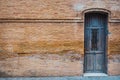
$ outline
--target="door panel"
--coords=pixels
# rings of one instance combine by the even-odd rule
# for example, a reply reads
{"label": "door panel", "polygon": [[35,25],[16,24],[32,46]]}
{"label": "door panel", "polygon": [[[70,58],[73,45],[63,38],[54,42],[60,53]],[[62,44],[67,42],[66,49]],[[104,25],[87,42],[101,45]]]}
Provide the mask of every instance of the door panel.
{"label": "door panel", "polygon": [[105,53],[106,55],[106,38],[107,24],[104,22],[107,22],[107,16],[102,14],[96,13],[88,13],[90,14],[86,14],[85,17],[85,44],[84,42],[85,46],[85,57],[84,61],[85,59],[84,64],[85,64],[84,67],[84,69],[85,67],[84,72],[103,72],[105,73],[106,64],[104,63],[106,63],[105,59],[106,61],[105,57],[106,59]]}
{"label": "door panel", "polygon": [[92,71],[94,68],[93,64],[94,66],[94,56],[93,55],[89,55],[89,53],[86,57],[87,61],[86,60],[87,64],[86,62],[87,67],[86,67],[88,71]]}
{"label": "door panel", "polygon": [[95,67],[97,71],[102,71],[103,67],[104,68],[103,64],[104,66],[104,60],[103,62],[104,58],[103,60],[104,55],[101,55],[102,53],[98,54],[96,54],[96,58],[95,56],[96,60],[96,61],[95,65],[96,63]]}

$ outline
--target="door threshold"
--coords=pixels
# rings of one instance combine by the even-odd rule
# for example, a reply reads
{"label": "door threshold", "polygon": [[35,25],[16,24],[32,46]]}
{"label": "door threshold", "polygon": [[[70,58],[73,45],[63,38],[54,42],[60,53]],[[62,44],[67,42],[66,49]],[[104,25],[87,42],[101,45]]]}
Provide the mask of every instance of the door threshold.
{"label": "door threshold", "polygon": [[84,73],[83,76],[109,76],[107,74],[103,73]]}

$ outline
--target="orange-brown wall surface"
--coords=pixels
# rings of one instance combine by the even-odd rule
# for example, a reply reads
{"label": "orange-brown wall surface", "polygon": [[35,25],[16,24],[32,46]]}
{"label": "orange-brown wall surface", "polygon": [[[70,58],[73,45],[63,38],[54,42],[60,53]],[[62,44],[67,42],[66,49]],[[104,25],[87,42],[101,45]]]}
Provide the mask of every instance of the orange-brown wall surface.
{"label": "orange-brown wall surface", "polygon": [[120,66],[120,35],[119,37],[120,31],[120,0],[86,0],[0,0],[0,61],[0,75],[3,76],[64,76],[69,75],[67,76],[76,75],[81,75],[83,74],[84,44],[84,12],[89,9],[98,11],[100,10],[104,11],[108,11],[108,29],[111,34],[108,35],[108,52],[107,50],[108,58],[108,75],[120,75],[120,70],[118,66]]}

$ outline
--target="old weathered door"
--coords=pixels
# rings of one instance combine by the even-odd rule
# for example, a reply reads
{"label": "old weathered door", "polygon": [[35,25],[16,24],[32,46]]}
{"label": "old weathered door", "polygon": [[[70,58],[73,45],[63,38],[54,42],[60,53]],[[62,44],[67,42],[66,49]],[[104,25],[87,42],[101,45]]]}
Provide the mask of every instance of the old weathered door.
{"label": "old weathered door", "polygon": [[85,37],[84,35],[85,44],[84,42],[85,46],[84,44],[85,49],[84,52],[85,50],[84,66],[84,72],[87,73],[106,73],[107,71],[106,57],[107,37],[107,16],[106,14],[94,13],[88,13],[86,14],[85,15]]}

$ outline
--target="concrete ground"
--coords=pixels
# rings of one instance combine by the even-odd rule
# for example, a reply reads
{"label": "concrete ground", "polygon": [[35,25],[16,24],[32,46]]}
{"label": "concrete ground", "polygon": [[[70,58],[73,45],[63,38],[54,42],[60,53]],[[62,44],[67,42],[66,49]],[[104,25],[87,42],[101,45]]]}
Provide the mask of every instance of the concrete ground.
{"label": "concrete ground", "polygon": [[0,80],[120,80],[120,76],[114,76],[100,77],[87,77],[77,76],[69,77],[65,76],[67,77],[20,77],[16,78],[18,77],[14,78],[0,78]]}

